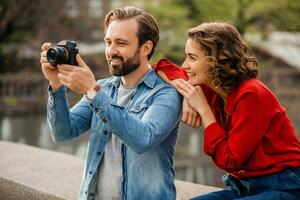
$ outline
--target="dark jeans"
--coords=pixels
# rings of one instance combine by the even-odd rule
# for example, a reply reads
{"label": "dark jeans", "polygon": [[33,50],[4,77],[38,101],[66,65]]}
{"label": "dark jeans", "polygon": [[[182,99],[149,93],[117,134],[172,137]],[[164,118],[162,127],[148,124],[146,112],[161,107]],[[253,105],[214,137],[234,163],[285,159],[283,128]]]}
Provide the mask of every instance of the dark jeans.
{"label": "dark jeans", "polygon": [[245,179],[238,179],[227,174],[223,176],[223,181],[226,186],[226,189],[220,191],[209,193],[208,194],[193,198],[192,200],[232,200],[236,199],[243,200],[300,200],[300,167],[296,168],[290,168],[280,172],[274,174],[251,178]]}

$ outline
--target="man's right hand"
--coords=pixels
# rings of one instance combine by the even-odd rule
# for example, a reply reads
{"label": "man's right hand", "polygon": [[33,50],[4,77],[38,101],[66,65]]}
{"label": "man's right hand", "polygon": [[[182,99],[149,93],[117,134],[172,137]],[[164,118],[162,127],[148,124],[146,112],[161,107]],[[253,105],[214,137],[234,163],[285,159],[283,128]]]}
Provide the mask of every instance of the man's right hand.
{"label": "man's right hand", "polygon": [[42,66],[42,71],[46,79],[49,80],[51,86],[53,90],[57,90],[62,84],[61,84],[60,80],[57,75],[59,74],[58,69],[59,68],[55,67],[49,63],[46,56],[47,52],[47,50],[51,47],[51,43],[44,43],[41,48],[40,58],[41,68]]}

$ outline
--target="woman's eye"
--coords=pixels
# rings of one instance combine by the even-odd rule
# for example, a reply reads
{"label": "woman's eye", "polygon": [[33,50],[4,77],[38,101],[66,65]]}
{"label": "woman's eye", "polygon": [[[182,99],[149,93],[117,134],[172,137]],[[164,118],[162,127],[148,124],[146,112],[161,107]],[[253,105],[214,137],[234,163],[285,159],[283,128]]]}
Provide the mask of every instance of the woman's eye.
{"label": "woman's eye", "polygon": [[195,58],[192,56],[190,56],[190,60],[195,61]]}

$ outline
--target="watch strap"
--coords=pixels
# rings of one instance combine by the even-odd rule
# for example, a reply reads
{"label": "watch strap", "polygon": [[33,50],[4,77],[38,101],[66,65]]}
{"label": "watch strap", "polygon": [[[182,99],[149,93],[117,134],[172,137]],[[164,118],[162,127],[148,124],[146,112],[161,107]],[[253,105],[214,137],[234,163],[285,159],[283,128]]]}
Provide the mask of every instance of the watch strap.
{"label": "watch strap", "polygon": [[98,92],[101,88],[102,87],[98,84],[92,89],[96,92]]}

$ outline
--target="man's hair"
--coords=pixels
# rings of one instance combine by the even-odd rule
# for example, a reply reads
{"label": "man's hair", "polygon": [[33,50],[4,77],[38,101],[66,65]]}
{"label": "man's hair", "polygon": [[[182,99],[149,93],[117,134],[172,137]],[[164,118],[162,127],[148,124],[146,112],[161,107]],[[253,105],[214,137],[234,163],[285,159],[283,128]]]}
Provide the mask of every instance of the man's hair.
{"label": "man's hair", "polygon": [[153,45],[153,47],[149,55],[148,56],[148,60],[150,60],[153,54],[159,40],[159,30],[158,25],[154,17],[148,13],[141,9],[134,7],[128,7],[130,6],[122,8],[117,8],[112,10],[106,15],[104,25],[104,30],[107,31],[108,27],[112,21],[117,20],[135,19],[137,21],[138,25],[138,30],[137,34],[139,46],[140,47],[148,40],[152,41]]}
{"label": "man's hair", "polygon": [[[212,23],[204,23],[200,25],[190,29],[188,33],[189,38],[196,42],[199,46],[204,52],[211,64],[209,71],[209,78],[213,85],[220,87],[224,91],[228,92],[234,87],[238,87],[239,84],[245,80],[258,77],[258,65],[257,61],[253,52],[246,44],[243,40],[241,35],[235,27],[229,24],[220,22],[214,22]],[[217,79],[217,85],[213,84]]]}

